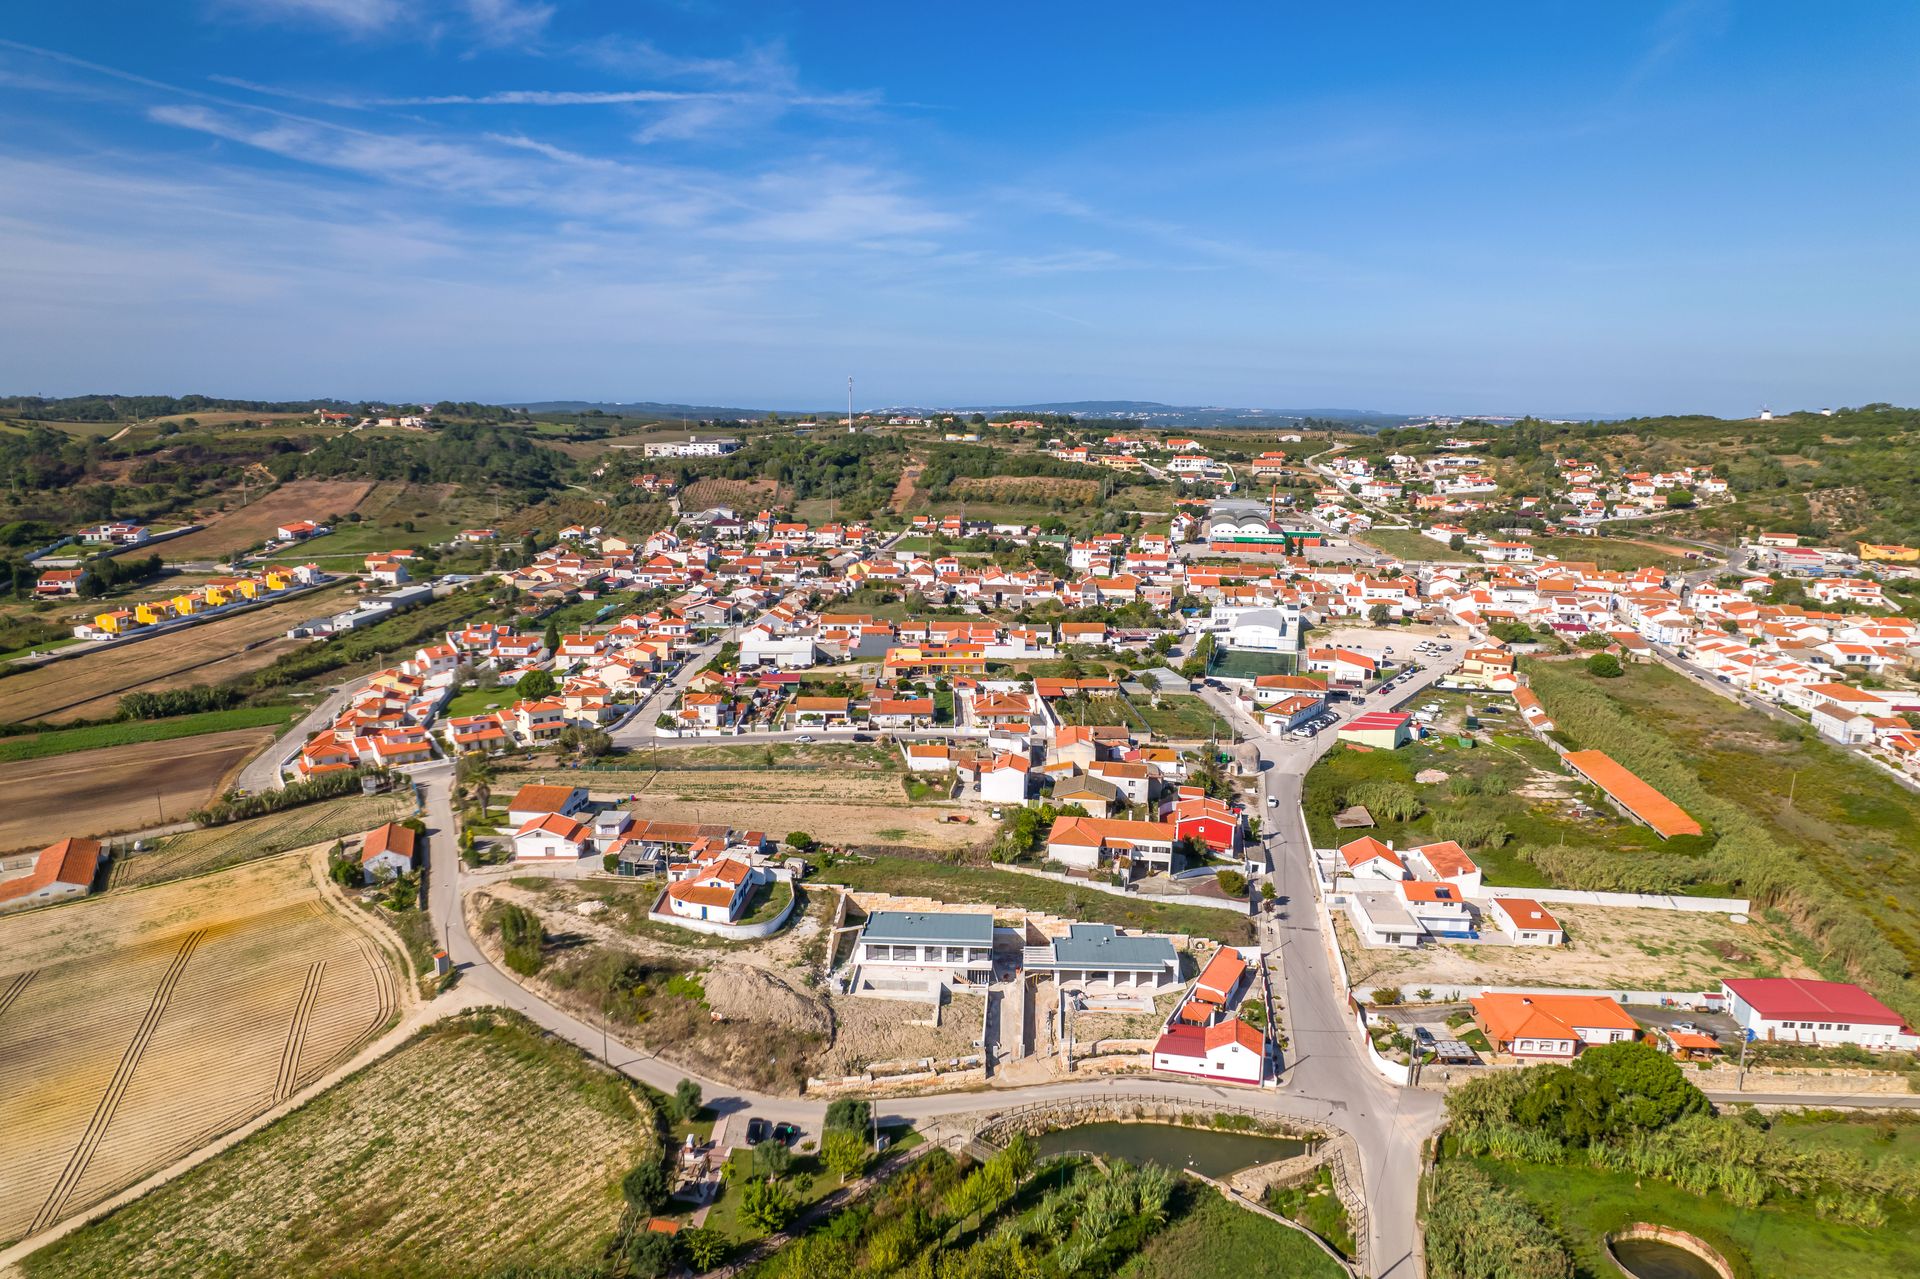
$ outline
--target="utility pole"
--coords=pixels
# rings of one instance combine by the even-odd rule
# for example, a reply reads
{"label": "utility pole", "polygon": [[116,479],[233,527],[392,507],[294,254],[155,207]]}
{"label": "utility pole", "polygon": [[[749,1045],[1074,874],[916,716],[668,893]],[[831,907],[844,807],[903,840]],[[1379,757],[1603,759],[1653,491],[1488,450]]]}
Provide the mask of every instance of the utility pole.
{"label": "utility pole", "polygon": [[849,436],[854,433],[854,377],[849,374],[848,381],[848,407],[846,424]]}

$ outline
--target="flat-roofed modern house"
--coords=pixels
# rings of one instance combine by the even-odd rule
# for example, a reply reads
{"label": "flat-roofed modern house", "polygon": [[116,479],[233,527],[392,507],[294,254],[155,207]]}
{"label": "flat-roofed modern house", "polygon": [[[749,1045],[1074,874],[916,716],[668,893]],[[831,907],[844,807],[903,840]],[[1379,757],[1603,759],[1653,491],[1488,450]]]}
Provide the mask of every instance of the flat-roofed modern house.
{"label": "flat-roofed modern house", "polygon": [[1156,993],[1179,984],[1179,958],[1170,941],[1162,936],[1124,934],[1112,925],[1093,923],[1072,923],[1067,936],[1050,939],[1046,944],[1024,947],[1022,965],[1028,973],[1049,973],[1064,986],[1076,986],[1094,993],[1142,991]]}
{"label": "flat-roofed modern house", "polygon": [[951,913],[876,911],[869,917],[858,938],[855,951],[857,971],[852,993],[887,994],[920,993],[957,981],[985,986],[993,976],[994,919],[990,913],[955,912]]}

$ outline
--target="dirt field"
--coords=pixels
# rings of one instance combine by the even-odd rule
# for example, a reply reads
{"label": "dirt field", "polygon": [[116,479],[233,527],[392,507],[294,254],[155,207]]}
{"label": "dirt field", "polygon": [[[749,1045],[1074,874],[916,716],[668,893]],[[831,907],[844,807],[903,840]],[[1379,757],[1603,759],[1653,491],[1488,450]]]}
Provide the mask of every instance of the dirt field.
{"label": "dirt field", "polygon": [[800,829],[831,844],[881,844],[939,848],[958,848],[978,840],[983,826],[946,823],[942,819],[952,808],[921,805],[909,806],[897,776],[860,776],[837,771],[663,770],[639,790],[651,817],[671,821],[725,821],[737,829],[761,829],[777,839]]}
{"label": "dirt field", "polygon": [[1335,917],[1341,944],[1355,986],[1396,985],[1407,993],[1423,987],[1443,992],[1488,985],[1667,990],[1711,990],[1721,977],[1784,976],[1817,977],[1771,929],[1759,923],[1733,924],[1726,915],[1557,905],[1548,907],[1568,932],[1566,947],[1524,947],[1497,945],[1449,945],[1424,947],[1418,950],[1359,949],[1344,911]]}
{"label": "dirt field", "polygon": [[22,1269],[33,1279],[79,1279],[107,1275],[163,1279],[196,1279],[204,1275],[336,1279],[349,1275],[480,1275],[511,1263],[593,1263],[620,1217],[619,1177],[652,1152],[652,1121],[629,1087],[600,1071],[569,1046],[542,1039],[509,1015],[481,1014],[438,1025],[313,1102],[178,1180],[30,1258]]}
{"label": "dirt field", "polygon": [[198,531],[153,547],[168,561],[219,558],[272,537],[278,525],[304,519],[320,521],[331,515],[343,515],[355,509],[374,486],[372,482],[339,480],[294,480],[283,484],[239,508],[214,516]]}
{"label": "dirt field", "polygon": [[814,1066],[821,1079],[859,1073],[872,1063],[960,1057],[979,1051],[974,1045],[981,1035],[985,1004],[981,996],[954,995],[941,1011],[940,1026],[915,1024],[931,1017],[931,1005],[848,996],[830,996],[835,1028],[832,1045]]}
{"label": "dirt field", "polygon": [[156,690],[216,683],[266,666],[289,647],[304,642],[279,639],[292,623],[338,608],[347,589],[343,584],[143,641],[53,663],[0,680],[0,723],[40,720],[57,723],[79,718],[109,718],[114,712],[120,694],[137,689]]}
{"label": "dirt field", "polygon": [[223,780],[274,736],[270,728],[251,728],[181,739],[134,744],[0,764],[0,790],[8,799],[0,808],[0,852],[40,847],[68,835],[95,836],[146,829],[180,820],[219,791]]}
{"label": "dirt field", "polygon": [[398,1004],[394,976],[381,952],[362,932],[323,906],[306,855],[291,854],[200,880],[0,918],[0,1131],[6,1134],[6,1177],[0,1179],[0,1239],[15,1239],[107,1196],[286,1097],[348,1056],[386,1023]]}

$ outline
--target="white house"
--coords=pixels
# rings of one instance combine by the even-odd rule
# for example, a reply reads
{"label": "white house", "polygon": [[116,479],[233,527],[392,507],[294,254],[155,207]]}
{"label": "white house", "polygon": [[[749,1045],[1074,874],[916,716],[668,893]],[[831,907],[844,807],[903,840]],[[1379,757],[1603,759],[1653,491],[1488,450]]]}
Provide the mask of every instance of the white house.
{"label": "white house", "polygon": [[1724,980],[1721,986],[1728,999],[1728,1010],[1739,1026],[1761,1040],[1832,1044],[1846,1043],[1883,1051],[1913,1051],[1920,1048],[1920,1034],[1906,1024],[1900,1015],[1855,984],[1786,978]]}
{"label": "white house", "polygon": [[984,912],[907,912],[875,911],[870,915],[857,940],[855,954],[862,981],[947,982],[962,980],[983,985],[990,981],[993,967],[993,916]]}
{"label": "white house", "polygon": [[549,814],[529,820],[514,832],[512,839],[515,861],[578,860],[592,849],[591,830],[586,824],[562,814]]}
{"label": "white house", "polygon": [[1266,1055],[1264,1033],[1236,1016],[1229,1016],[1209,1026],[1199,1026],[1176,1023],[1168,1027],[1155,1043],[1151,1062],[1155,1070],[1246,1084],[1258,1084],[1263,1080]]}
{"label": "white house", "polygon": [[1564,945],[1566,939],[1564,930],[1555,918],[1536,902],[1525,898],[1496,897],[1488,902],[1486,913],[1500,933],[1507,937],[1516,945]]}
{"label": "white house", "polygon": [[0,880],[0,911],[20,909],[87,894],[98,874],[103,855],[102,846],[95,840],[69,836],[39,851],[30,870],[26,874]]}
{"label": "white house", "polygon": [[360,867],[363,879],[388,878],[409,872],[414,868],[416,851],[416,832],[411,828],[395,823],[388,823],[366,834],[361,848]]}
{"label": "white house", "polygon": [[736,922],[760,873],[746,861],[731,856],[721,856],[694,866],[667,887],[666,896],[669,911],[678,917],[729,924]]}
{"label": "white house", "polygon": [[1013,752],[1006,752],[995,756],[980,772],[980,793],[983,801],[998,804],[1025,805],[1031,764],[1027,757]]}
{"label": "white house", "polygon": [[1349,887],[1342,890],[1350,921],[1362,946],[1373,948],[1386,947],[1417,948],[1426,936],[1426,929],[1409,911],[1399,894],[1388,888],[1362,889]]}

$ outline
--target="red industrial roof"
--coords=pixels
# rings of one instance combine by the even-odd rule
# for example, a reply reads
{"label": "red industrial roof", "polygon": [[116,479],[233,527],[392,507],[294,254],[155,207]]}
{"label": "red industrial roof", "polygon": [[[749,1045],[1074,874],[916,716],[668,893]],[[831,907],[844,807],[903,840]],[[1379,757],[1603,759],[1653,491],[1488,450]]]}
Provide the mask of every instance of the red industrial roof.
{"label": "red industrial roof", "polygon": [[1850,1023],[1903,1025],[1902,1017],[1855,984],[1787,978],[1725,980],[1727,989],[1752,1007],[1764,1018],[1775,1019],[1844,1021]]}
{"label": "red industrial roof", "polygon": [[1569,752],[1565,757],[1568,763],[1663,838],[1702,834],[1702,827],[1671,800],[1603,752],[1595,750]]}

